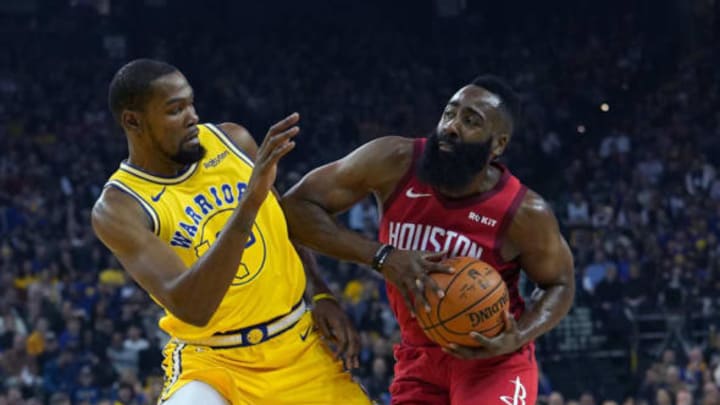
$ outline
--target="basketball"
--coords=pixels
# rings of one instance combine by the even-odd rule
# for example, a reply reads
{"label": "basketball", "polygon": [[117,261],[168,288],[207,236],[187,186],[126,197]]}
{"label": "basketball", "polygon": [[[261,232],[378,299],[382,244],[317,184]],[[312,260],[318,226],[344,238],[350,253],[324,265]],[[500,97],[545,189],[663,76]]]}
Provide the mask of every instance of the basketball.
{"label": "basketball", "polygon": [[474,330],[488,337],[496,336],[504,329],[503,314],[509,307],[509,296],[507,288],[499,273],[487,263],[470,257],[456,257],[442,261],[456,270],[453,274],[435,273],[429,274],[446,294],[441,300],[435,293],[427,289],[425,293],[432,310],[428,313],[424,308],[421,300],[415,300],[415,308],[417,319],[427,336],[438,344],[445,347],[452,343],[464,346],[479,347],[479,343],[468,334]]}

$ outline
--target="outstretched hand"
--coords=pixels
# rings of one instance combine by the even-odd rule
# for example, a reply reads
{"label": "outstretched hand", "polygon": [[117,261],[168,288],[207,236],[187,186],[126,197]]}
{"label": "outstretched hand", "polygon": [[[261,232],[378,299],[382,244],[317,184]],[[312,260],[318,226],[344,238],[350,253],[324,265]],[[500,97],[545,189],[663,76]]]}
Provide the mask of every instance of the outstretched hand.
{"label": "outstretched hand", "polygon": [[246,198],[257,205],[261,205],[274,184],[277,174],[277,165],[280,159],[288,153],[295,147],[295,143],[292,139],[298,134],[300,130],[297,124],[300,118],[298,113],[293,113],[271,126],[257,152],[251,177],[248,183],[247,193]]}

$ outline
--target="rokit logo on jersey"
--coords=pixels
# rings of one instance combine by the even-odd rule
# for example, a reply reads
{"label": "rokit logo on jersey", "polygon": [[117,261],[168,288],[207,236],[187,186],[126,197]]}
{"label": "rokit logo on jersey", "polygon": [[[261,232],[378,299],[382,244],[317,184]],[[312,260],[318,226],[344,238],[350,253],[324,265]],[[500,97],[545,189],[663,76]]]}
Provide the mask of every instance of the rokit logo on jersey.
{"label": "rokit logo on jersey", "polygon": [[472,211],[468,214],[468,219],[469,219],[475,222],[492,227],[495,227],[497,224],[497,220],[478,214]]}
{"label": "rokit logo on jersey", "polygon": [[[194,204],[185,207],[186,221],[180,220],[170,242],[171,246],[183,249],[194,249],[195,256],[199,258],[207,252],[220,235],[221,230],[229,219],[247,187],[247,183],[239,182],[234,188],[227,184],[209,187],[207,193],[199,193],[193,199]],[[232,285],[236,286],[244,284],[254,279],[264,267],[267,255],[265,238],[258,224],[254,223],[251,233],[245,245],[245,251],[249,253],[251,248],[253,254],[243,255],[243,260],[233,281]]]}
{"label": "rokit logo on jersey", "polygon": [[435,226],[411,223],[389,222],[389,238],[388,243],[399,249],[411,250],[448,251],[448,257],[463,256],[473,257],[477,259],[481,259],[483,248],[466,236],[460,233]]}

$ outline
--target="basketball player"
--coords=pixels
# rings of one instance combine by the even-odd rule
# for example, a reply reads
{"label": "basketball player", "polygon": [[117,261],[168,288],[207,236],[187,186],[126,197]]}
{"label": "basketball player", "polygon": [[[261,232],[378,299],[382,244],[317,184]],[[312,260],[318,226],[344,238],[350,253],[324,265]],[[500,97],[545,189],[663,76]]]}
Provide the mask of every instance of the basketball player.
{"label": "basketball player", "polygon": [[[504,151],[511,137],[518,103],[516,95],[501,80],[491,77],[480,77],[453,95],[445,108],[435,132],[426,139],[411,139],[394,136],[379,138],[362,146],[344,158],[312,171],[288,193],[283,202],[293,238],[306,245],[331,256],[370,265],[385,276],[391,304],[400,325],[402,341],[395,349],[395,378],[391,386],[392,404],[468,404],[530,405],[536,402],[538,374],[534,356],[534,339],[554,327],[570,309],[574,293],[573,259],[549,206],[538,194],[529,190],[501,164],[495,161]],[[425,336],[412,314],[411,297],[426,301],[424,290],[443,296],[427,273],[449,270],[436,261],[447,256],[472,256],[487,262],[500,272],[510,291],[512,315],[505,314],[505,331],[491,340],[473,332],[471,336],[483,345],[480,349],[456,346],[445,352]],[[366,197],[372,192],[382,204],[382,217],[378,243],[338,225],[332,217]],[[517,289],[521,268],[539,288],[537,302],[527,311]]]}
{"label": "basketball player", "polygon": [[[303,299],[307,280],[300,257],[289,240],[284,215],[272,190],[279,159],[293,149],[299,116],[294,113],[271,127],[259,149],[250,134],[238,124],[199,124],[193,103],[193,91],[183,75],[174,67],[159,61],[138,59],[118,70],[110,85],[109,100],[112,111],[125,132],[130,156],[111,177],[92,211],[92,225],[98,237],[113,252],[133,278],[167,311],[159,324],[172,338],[164,350],[165,381],[161,401],[167,404],[367,404],[371,403],[320,339]],[[315,284],[319,327],[337,337],[340,346],[357,346],[346,317],[318,276],[308,271]],[[350,348],[350,365],[356,365],[355,348]]]}

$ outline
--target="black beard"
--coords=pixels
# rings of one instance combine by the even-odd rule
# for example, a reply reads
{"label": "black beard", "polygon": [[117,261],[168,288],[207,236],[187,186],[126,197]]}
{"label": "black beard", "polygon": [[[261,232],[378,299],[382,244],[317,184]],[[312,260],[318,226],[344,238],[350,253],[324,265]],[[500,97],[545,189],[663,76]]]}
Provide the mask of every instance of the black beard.
{"label": "black beard", "polygon": [[[428,137],[424,150],[420,158],[416,172],[420,180],[436,188],[453,192],[463,191],[484,168],[490,159],[491,149],[491,139],[481,144],[459,142],[436,132]],[[448,152],[439,150],[439,144],[441,140],[452,145],[452,151]]]}
{"label": "black beard", "polygon": [[170,159],[175,162],[180,164],[187,165],[195,163],[199,161],[204,157],[206,153],[206,149],[201,145],[200,145],[189,150],[181,149],[174,155],[170,156]]}

